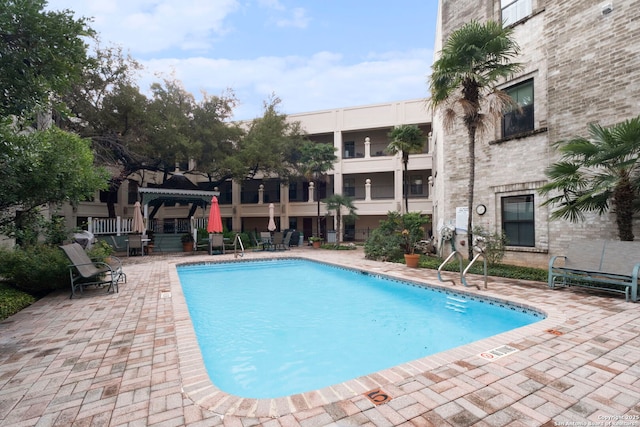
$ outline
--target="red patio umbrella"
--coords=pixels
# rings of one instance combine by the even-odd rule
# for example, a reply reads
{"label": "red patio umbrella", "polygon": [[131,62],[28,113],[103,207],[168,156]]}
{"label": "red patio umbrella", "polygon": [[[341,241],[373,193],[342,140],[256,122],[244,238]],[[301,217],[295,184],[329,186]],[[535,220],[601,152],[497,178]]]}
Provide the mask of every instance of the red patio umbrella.
{"label": "red patio umbrella", "polygon": [[217,197],[213,196],[211,201],[211,205],[209,215],[207,227],[207,233],[223,233],[223,227],[221,217],[220,209]]}

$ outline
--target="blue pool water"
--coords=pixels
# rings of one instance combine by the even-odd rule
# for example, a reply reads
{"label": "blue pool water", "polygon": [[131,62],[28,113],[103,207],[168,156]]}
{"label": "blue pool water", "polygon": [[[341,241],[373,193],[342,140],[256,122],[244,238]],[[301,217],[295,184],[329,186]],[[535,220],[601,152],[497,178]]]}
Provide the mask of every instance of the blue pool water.
{"label": "blue pool water", "polygon": [[543,316],[526,310],[506,308],[377,276],[305,260],[288,259],[182,266],[178,268],[179,277],[208,373],[213,383],[227,393],[250,398],[274,398],[313,390],[352,379],[541,320]]}

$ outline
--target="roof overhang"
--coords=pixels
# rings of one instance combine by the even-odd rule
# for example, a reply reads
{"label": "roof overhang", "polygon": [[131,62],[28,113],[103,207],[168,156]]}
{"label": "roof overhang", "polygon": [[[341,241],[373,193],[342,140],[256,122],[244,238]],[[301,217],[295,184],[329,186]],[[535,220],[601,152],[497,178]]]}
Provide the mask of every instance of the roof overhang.
{"label": "roof overhang", "polygon": [[143,204],[148,204],[156,200],[161,200],[165,201],[169,200],[176,201],[182,201],[192,203],[197,203],[201,204],[202,202],[209,203],[213,196],[219,196],[220,192],[218,191],[191,190],[181,189],[177,189],[155,188],[141,187],[137,189],[141,196]]}

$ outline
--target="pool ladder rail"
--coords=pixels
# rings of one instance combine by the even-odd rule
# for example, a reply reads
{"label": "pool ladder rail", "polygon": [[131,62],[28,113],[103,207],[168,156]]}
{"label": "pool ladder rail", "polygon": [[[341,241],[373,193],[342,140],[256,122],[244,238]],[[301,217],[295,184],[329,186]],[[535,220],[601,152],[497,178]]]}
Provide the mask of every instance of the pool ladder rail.
{"label": "pool ladder rail", "polygon": [[[487,289],[487,261],[483,251],[479,248],[477,253],[467,267],[463,271],[463,258],[462,254],[455,250],[448,256],[438,268],[437,273],[439,281],[444,282],[450,282],[455,285],[455,280],[451,279],[446,280],[442,279],[441,273],[442,269],[454,256],[458,259],[460,271],[460,282],[466,287],[470,286],[466,280],[466,276],[468,272],[474,263],[481,257],[483,258],[484,270],[484,288]],[[479,285],[473,285],[479,290],[481,289]]]}
{"label": "pool ladder rail", "polygon": [[239,233],[236,233],[234,239],[233,243],[234,249],[234,258],[243,257],[245,252],[245,250]]}

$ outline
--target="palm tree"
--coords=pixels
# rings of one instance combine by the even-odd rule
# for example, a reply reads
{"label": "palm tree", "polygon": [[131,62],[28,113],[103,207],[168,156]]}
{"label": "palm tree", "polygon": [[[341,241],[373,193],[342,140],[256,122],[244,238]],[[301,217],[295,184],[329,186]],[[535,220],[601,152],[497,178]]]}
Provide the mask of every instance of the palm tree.
{"label": "palm tree", "polygon": [[317,143],[310,141],[304,141],[300,147],[297,165],[298,171],[309,180],[315,181],[315,196],[317,203],[317,235],[319,238],[321,234],[320,219],[320,212],[319,183],[322,176],[326,174],[329,170],[333,169],[333,165],[337,159],[334,146],[330,144]]}
{"label": "palm tree", "polygon": [[519,53],[519,47],[512,37],[512,28],[503,28],[500,23],[493,21],[482,23],[472,21],[452,33],[446,41],[438,59],[434,62],[430,79],[431,106],[435,109],[442,107],[444,127],[452,128],[455,118],[460,117],[466,129],[469,144],[468,149],[469,157],[468,208],[467,238],[469,259],[473,258],[472,237],[472,221],[475,175],[475,148],[477,135],[493,123],[496,117],[500,117],[505,107],[514,106],[514,101],[504,92],[495,87],[521,68],[520,64],[511,62]]}
{"label": "palm tree", "polygon": [[[327,204],[327,212],[335,211],[336,221],[338,225],[338,235],[337,242],[340,243],[343,241],[343,219],[346,221],[351,221],[357,219],[358,215],[356,213],[357,208],[354,206],[353,198],[339,194],[334,194],[323,201]],[[342,212],[343,208],[347,209],[348,213],[343,217]]]}
{"label": "palm tree", "polygon": [[595,211],[600,215],[608,211],[611,203],[615,215],[619,238],[623,241],[633,241],[633,215],[640,210],[640,116],[607,128],[594,123],[589,126],[589,138],[576,138],[566,141],[559,141],[555,145],[562,154],[562,159],[545,170],[551,181],[538,190],[542,195],[558,191],[556,196],[550,198],[542,205],[559,205],[558,209],[552,212],[551,219],[563,218],[575,222],[584,220],[584,212]]}
{"label": "palm tree", "polygon": [[394,128],[388,135],[390,142],[386,148],[386,151],[393,155],[401,152],[404,167],[403,174],[403,194],[405,202],[405,213],[408,212],[408,168],[409,154],[418,153],[422,151],[425,140],[423,133],[416,125],[402,125]]}

